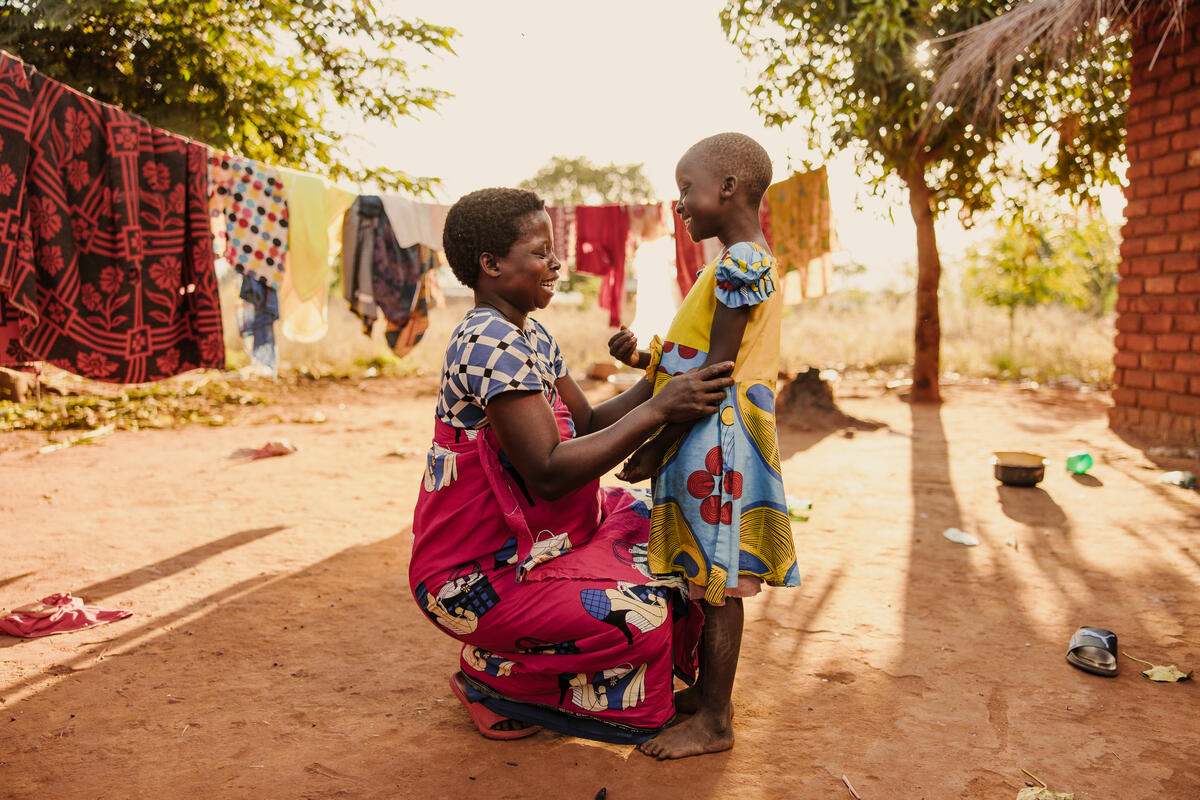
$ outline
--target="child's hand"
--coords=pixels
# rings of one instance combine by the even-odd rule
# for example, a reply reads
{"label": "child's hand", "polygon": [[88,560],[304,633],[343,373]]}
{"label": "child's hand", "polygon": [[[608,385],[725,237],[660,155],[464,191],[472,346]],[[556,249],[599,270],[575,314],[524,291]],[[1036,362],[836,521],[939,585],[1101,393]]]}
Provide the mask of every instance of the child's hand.
{"label": "child's hand", "polygon": [[653,477],[656,473],[661,461],[661,454],[658,447],[654,446],[653,441],[639,447],[630,457],[616,476],[620,480],[632,483],[637,483]]}
{"label": "child's hand", "polygon": [[636,336],[625,327],[621,326],[620,330],[609,339],[608,346],[610,355],[616,359],[627,365],[636,367],[638,357]]}

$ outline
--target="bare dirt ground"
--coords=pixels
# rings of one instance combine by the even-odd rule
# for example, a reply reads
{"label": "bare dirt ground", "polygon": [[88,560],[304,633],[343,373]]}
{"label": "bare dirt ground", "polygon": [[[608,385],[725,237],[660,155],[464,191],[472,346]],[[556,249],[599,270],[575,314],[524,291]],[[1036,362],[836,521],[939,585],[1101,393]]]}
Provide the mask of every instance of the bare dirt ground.
{"label": "bare dirt ground", "polygon": [[[1106,396],[976,385],[948,386],[942,408],[911,407],[878,387],[842,385],[837,402],[846,413],[887,423],[876,431],[781,431],[787,491],[813,501],[811,520],[793,524],[805,583],[801,590],[770,590],[747,602],[746,634],[735,694],[737,745],[731,752],[670,763],[657,763],[628,748],[592,744],[546,732],[514,743],[483,740],[447,687],[458,649],[418,612],[405,581],[412,511],[431,425],[434,386],[429,380],[321,381],[277,389],[274,405],[247,409],[239,425],[118,432],[96,444],[37,454],[41,434],[5,434],[0,455],[0,607],[11,608],[62,590],[136,616],[82,632],[29,641],[0,636],[0,798],[592,798],[605,786],[608,798],[850,798],[844,775],[863,799],[1014,799],[1029,772],[1082,800],[1198,797],[1200,789],[1196,683],[1152,684],[1125,658],[1115,680],[1084,674],[1063,661],[1069,635],[1081,623],[1111,628],[1132,656],[1200,669],[1200,494],[1155,483],[1162,469],[1196,465],[1155,463],[1106,429]],[[995,483],[987,457],[994,449],[1033,449],[1051,458],[1041,487],[1015,490]],[[283,437],[301,446],[295,455],[246,463],[226,459],[228,452]],[[1066,453],[1082,446],[1097,458],[1090,477],[1074,479],[1061,467]],[[978,535],[981,545],[970,549],[941,537],[952,525]],[[325,424],[300,424],[318,410]]]}

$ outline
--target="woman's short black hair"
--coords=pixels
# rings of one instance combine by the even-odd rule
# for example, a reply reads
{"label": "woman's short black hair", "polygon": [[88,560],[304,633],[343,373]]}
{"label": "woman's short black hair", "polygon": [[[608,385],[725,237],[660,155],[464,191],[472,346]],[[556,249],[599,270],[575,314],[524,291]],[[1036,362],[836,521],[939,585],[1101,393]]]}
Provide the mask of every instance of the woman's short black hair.
{"label": "woman's short black hair", "polygon": [[475,288],[479,273],[479,258],[482,253],[489,252],[499,257],[506,256],[522,234],[520,223],[525,216],[544,209],[545,203],[535,192],[514,188],[488,188],[475,191],[461,197],[448,211],[443,232],[443,247],[452,271],[460,282],[471,288]]}

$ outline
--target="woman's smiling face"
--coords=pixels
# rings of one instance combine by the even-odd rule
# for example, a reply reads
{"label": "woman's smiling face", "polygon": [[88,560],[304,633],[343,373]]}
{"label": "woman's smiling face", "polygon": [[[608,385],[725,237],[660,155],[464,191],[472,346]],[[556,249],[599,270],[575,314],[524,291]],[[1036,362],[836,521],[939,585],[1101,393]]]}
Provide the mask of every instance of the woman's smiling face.
{"label": "woman's smiling face", "polygon": [[527,215],[520,224],[521,235],[505,256],[495,258],[499,273],[496,291],[516,308],[525,313],[547,307],[554,295],[561,265],[554,253],[552,225],[548,214],[543,209]]}

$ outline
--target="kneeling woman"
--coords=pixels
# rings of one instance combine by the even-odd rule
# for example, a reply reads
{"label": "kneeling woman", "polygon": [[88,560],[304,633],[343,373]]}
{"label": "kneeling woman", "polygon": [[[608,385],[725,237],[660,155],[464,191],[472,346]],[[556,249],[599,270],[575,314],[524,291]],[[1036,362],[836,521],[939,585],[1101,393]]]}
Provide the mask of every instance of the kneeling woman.
{"label": "kneeling woman", "polygon": [[559,276],[550,220],[539,197],[529,191],[487,188],[464,196],[449,211],[442,241],[457,279],[474,290],[475,304],[449,338],[439,392],[433,441],[414,518],[414,544],[409,574],[415,600],[434,624],[463,643],[459,670],[450,684],[485,737],[518,739],[543,727],[603,741],[636,743],[654,736],[674,716],[673,673],[693,676],[700,613],[673,584],[651,578],[645,557],[650,512],[637,490],[599,487],[599,479],[666,422],[689,421],[716,411],[732,365],[722,364],[676,378],[655,397],[647,380],[593,408],[567,370],[555,339],[529,313],[549,305]]}

